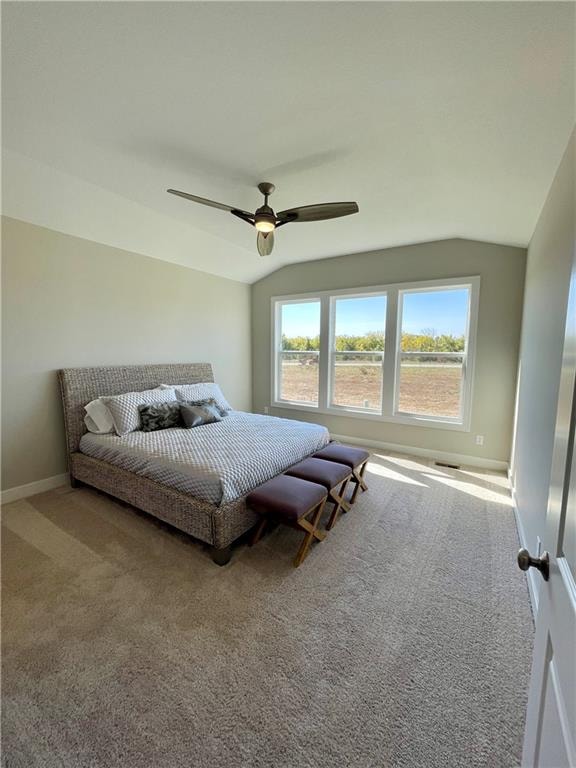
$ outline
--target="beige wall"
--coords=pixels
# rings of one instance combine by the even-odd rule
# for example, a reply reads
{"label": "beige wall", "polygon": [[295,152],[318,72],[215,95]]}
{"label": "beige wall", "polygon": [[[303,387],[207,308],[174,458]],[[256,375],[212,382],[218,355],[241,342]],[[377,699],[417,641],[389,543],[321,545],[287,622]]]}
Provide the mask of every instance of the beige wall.
{"label": "beige wall", "polygon": [[63,422],[55,371],[61,367],[115,364],[210,361],[214,367],[215,377],[234,407],[250,410],[250,286],[67,235],[10,218],[2,218],[2,271],[3,317],[2,338],[2,489],[11,488],[66,472]]}
{"label": "beige wall", "polygon": [[548,196],[529,246],[528,253],[519,373],[517,416],[512,476],[525,545],[535,554],[537,547],[537,538],[543,535],[547,506],[568,295],[572,259],[576,245],[575,225],[576,207],[575,189],[576,179],[576,131],[571,139]]}
{"label": "beige wall", "polygon": [[[335,434],[380,442],[390,443],[507,462],[510,455],[526,253],[524,249],[457,239],[453,239],[292,265],[281,269],[254,284],[252,290],[253,402],[254,410],[261,412],[270,403],[271,297],[286,294],[400,282],[480,275],[481,279],[477,345],[472,411],[472,431],[468,433],[338,416],[312,415],[301,411],[282,409],[271,410],[275,415],[312,420],[325,424]],[[475,445],[475,434],[484,434],[484,446]]]}

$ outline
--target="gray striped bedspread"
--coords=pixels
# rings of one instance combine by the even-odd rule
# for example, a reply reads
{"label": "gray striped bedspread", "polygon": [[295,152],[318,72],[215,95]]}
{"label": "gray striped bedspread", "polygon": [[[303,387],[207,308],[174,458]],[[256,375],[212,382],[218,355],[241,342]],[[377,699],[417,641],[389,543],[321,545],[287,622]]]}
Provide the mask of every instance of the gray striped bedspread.
{"label": "gray striped bedspread", "polygon": [[81,452],[217,505],[231,501],[242,496],[330,442],[328,430],[321,425],[242,412],[232,411],[220,422],[189,429],[175,428],[146,433],[137,430],[124,436],[85,434],[80,441]]}

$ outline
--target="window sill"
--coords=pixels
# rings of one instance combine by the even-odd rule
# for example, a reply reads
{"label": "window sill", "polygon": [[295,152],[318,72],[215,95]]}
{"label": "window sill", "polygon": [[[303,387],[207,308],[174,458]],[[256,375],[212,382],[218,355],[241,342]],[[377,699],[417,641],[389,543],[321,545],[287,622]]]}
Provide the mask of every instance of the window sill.
{"label": "window sill", "polygon": [[372,413],[364,411],[340,408],[321,408],[317,406],[304,403],[282,402],[272,402],[270,408],[301,411],[309,413],[333,416],[339,416],[381,422],[393,423],[422,428],[447,430],[465,432],[471,432],[470,426],[461,422],[437,420],[432,417],[401,414],[386,416],[376,413]]}

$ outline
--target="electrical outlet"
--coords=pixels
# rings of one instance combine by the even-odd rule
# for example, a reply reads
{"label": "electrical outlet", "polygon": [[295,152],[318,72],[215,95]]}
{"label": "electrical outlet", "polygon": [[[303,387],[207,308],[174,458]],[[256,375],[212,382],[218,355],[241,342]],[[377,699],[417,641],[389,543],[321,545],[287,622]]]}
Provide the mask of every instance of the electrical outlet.
{"label": "electrical outlet", "polygon": [[484,436],[482,435],[476,435],[475,441],[477,446],[483,446],[484,442]]}
{"label": "electrical outlet", "polygon": [[264,414],[267,415],[269,414],[269,406],[264,406]]}

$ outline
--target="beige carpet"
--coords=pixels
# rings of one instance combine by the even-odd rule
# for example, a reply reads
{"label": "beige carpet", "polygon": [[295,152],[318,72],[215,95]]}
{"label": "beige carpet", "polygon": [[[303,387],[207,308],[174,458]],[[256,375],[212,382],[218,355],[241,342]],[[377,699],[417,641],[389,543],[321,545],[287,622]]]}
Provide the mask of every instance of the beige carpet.
{"label": "beige carpet", "polygon": [[164,525],[89,490],[60,489],[5,506],[3,513],[3,765],[15,768],[246,766],[284,768],[511,767],[519,764],[533,630],[525,579],[514,563],[518,542],[504,476],[441,469],[406,457],[375,456],[367,476],[370,488],[297,571],[290,566],[300,535],[278,528],[254,548],[241,547],[225,569],[214,566],[201,546]]}

